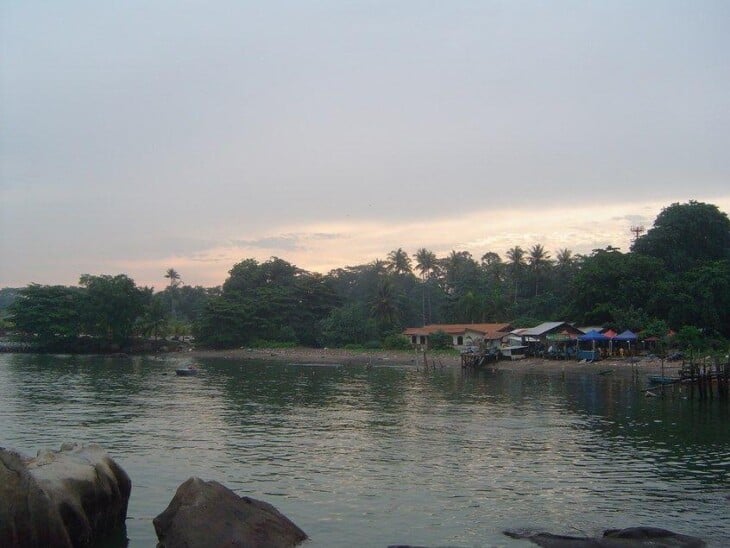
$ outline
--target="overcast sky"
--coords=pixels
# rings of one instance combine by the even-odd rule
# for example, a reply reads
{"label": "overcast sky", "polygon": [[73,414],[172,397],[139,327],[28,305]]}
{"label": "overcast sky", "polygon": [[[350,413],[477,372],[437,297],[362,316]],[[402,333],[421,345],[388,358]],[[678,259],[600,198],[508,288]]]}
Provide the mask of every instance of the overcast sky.
{"label": "overcast sky", "polygon": [[443,256],[453,249],[470,251],[478,259],[485,252],[543,243],[550,252],[565,247],[581,253],[610,244],[628,250],[631,224],[650,225],[663,206],[692,199],[710,202],[730,213],[730,1],[685,1],[348,1],[62,1],[4,0],[0,6],[0,287],[42,283],[75,284],[81,274],[129,274],[138,284],[165,287],[164,271],[173,266],[190,285],[221,285],[232,265],[245,258],[278,256],[313,272],[369,262],[400,246],[411,254],[424,246]]}

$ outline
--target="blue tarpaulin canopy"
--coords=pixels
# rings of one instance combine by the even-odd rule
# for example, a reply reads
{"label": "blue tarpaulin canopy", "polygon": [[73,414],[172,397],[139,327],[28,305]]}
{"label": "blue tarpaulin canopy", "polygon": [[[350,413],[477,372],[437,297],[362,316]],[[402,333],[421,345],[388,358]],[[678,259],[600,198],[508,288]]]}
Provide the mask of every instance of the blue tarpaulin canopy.
{"label": "blue tarpaulin canopy", "polygon": [[607,341],[610,339],[596,330],[591,330],[585,334],[578,337],[580,341]]}
{"label": "blue tarpaulin canopy", "polygon": [[626,330],[620,334],[615,337],[614,340],[623,341],[636,341],[638,338],[636,334],[629,330]]}

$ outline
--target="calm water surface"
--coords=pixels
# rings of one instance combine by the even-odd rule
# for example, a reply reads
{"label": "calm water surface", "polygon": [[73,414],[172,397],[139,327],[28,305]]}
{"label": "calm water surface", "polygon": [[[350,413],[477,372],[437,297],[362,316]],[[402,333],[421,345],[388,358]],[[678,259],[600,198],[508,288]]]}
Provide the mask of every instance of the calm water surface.
{"label": "calm water surface", "polygon": [[199,377],[177,378],[173,371],[184,363],[170,359],[0,355],[0,444],[28,454],[69,441],[96,442],[104,446],[130,475],[133,485],[126,528],[131,547],[152,547],[157,542],[151,520],[168,505],[178,485],[192,475],[219,481],[240,494],[262,499],[274,504],[312,537],[308,546],[382,546],[395,543],[461,546],[523,546],[501,534],[504,529],[527,528],[569,534],[596,534],[608,527],[652,525],[702,537],[717,547],[730,544],[730,418],[727,404],[698,402],[670,390],[665,399],[643,397],[644,382],[623,371],[605,377],[592,372],[489,371],[466,375],[459,370],[420,371],[411,366],[343,367],[203,359]]}

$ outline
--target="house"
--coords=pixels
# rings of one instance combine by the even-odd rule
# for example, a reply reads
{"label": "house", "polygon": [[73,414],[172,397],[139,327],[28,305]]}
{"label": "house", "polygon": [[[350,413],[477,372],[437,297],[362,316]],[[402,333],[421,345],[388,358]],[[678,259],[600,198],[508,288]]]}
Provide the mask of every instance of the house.
{"label": "house", "polygon": [[443,332],[451,336],[453,346],[459,348],[483,344],[488,347],[499,347],[503,337],[506,337],[513,328],[509,323],[484,323],[476,324],[432,324],[421,327],[407,328],[402,334],[409,338],[412,345],[419,349],[429,349],[429,336],[437,332]]}
{"label": "house", "polygon": [[512,337],[519,337],[521,344],[529,346],[533,350],[540,347],[544,349],[548,347],[551,341],[556,339],[559,336],[566,339],[574,339],[578,336],[584,334],[581,330],[566,322],[545,322],[532,328],[518,330],[509,335]]}

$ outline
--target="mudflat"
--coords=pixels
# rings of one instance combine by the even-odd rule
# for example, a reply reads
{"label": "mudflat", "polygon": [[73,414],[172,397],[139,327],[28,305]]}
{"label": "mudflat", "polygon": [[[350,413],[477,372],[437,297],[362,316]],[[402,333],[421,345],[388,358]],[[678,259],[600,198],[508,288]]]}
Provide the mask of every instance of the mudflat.
{"label": "mudflat", "polygon": [[[426,361],[429,367],[461,367],[461,356],[455,352],[426,352],[425,357],[423,352],[387,350],[352,350],[348,349],[295,347],[296,348],[245,348],[225,350],[213,350],[191,349],[185,352],[175,353],[188,358],[210,358],[240,360],[259,360],[282,361],[290,363],[327,363],[349,365],[393,365],[422,367]],[[569,360],[551,360],[535,358],[528,358],[514,361],[506,360],[490,363],[487,367],[505,370],[520,369],[537,369],[557,371],[566,370],[585,370],[599,372],[609,369],[637,369],[643,372],[657,372],[662,370],[662,361],[656,357],[640,356],[633,358],[610,358],[591,363]],[[664,373],[668,375],[679,370],[681,362],[664,361]]]}

